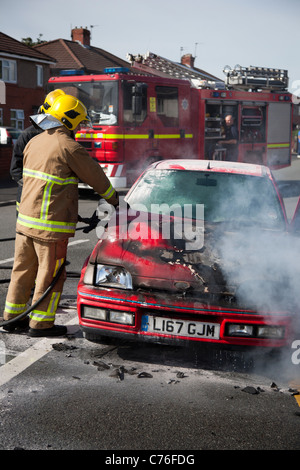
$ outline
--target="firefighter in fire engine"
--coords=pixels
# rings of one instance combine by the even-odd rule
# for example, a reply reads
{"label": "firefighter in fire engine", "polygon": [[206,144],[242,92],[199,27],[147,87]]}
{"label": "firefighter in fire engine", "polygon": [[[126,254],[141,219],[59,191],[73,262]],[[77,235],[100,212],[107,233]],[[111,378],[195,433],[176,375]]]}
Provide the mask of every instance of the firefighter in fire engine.
{"label": "firefighter in fire engine", "polygon": [[74,236],[78,214],[78,178],[90,185],[101,197],[114,206],[118,206],[118,195],[100,166],[90,157],[88,153],[74,138],[74,134],[82,122],[89,120],[85,106],[77,99],[70,95],[65,94],[56,99],[48,113],[32,116],[33,120],[45,131],[30,140],[24,151],[23,188],[16,229],[14,264],[4,310],[4,320],[9,320],[26,311],[32,287],[34,287],[32,305],[42,298],[37,307],[30,312],[29,318],[17,320],[3,327],[10,332],[18,328],[26,329],[29,323],[28,335],[33,337],[48,336],[60,336],[66,334],[67,330],[66,326],[54,324],[56,311],[66,276],[64,270],[54,287],[46,297],[41,297],[51,283],[59,268],[66,258],[68,238]]}
{"label": "firefighter in fire engine", "polygon": [[[15,144],[14,144],[10,169],[10,174],[13,180],[18,184],[17,193],[17,198],[16,205],[18,210],[22,192],[22,187],[23,181],[22,177],[23,171],[23,156],[24,149],[28,142],[34,137],[42,132],[42,129],[40,128],[33,122],[30,126],[26,128],[18,138]],[[47,112],[57,97],[63,94],[65,94],[63,90],[57,89],[47,94],[43,104],[39,107],[38,114]]]}
{"label": "firefighter in fire engine", "polygon": [[234,117],[230,114],[225,116],[224,139],[217,142],[226,148],[226,161],[238,161],[238,131],[235,125],[234,121]]}

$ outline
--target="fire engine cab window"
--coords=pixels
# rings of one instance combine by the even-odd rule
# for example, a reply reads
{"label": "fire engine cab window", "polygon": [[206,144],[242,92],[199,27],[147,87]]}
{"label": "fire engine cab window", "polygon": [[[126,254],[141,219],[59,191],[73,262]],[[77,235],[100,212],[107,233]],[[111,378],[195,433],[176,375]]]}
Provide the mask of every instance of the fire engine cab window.
{"label": "fire engine cab window", "polygon": [[123,119],[125,125],[132,125],[137,126],[143,123],[147,116],[147,88],[144,84],[140,83],[126,82],[124,81],[122,85],[123,93]]}
{"label": "fire engine cab window", "polygon": [[98,125],[118,125],[118,85],[117,81],[96,81],[94,82],[79,82],[59,83],[56,85],[66,93],[76,97],[83,102],[85,106],[86,106],[94,127]]}
{"label": "fire engine cab window", "polygon": [[156,85],[157,103],[157,114],[164,126],[169,127],[175,127],[179,125],[179,121],[178,102],[178,89],[173,87],[157,86]]}

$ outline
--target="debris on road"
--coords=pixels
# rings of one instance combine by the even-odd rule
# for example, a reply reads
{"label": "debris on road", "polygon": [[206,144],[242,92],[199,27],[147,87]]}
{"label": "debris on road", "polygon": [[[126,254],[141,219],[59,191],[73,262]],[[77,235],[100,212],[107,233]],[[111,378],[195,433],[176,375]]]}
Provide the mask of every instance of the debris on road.
{"label": "debris on road", "polygon": [[149,373],[145,372],[141,372],[136,376],[139,378],[153,378],[153,375]]}
{"label": "debris on road", "polygon": [[274,382],[272,382],[270,386],[272,390],[278,392],[280,390],[276,383]]}
{"label": "debris on road", "polygon": [[52,347],[53,349],[59,351],[66,351],[78,349],[77,347],[73,345],[69,345],[64,343],[56,343],[52,345]]}
{"label": "debris on road", "polygon": [[242,389],[242,391],[253,395],[258,394],[260,393],[258,389],[252,386],[246,386],[246,387]]}

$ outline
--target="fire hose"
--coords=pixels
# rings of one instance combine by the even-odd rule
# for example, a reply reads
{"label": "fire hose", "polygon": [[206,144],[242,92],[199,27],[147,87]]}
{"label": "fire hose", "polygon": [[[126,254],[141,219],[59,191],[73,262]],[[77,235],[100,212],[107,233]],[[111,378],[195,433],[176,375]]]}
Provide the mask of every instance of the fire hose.
{"label": "fire hose", "polygon": [[5,326],[20,320],[26,317],[30,312],[36,308],[49,293],[55,285],[63,271],[66,262],[64,261],[51,283],[48,287],[44,292],[41,297],[24,312],[12,319],[4,321],[0,323],[0,327]]}
{"label": "fire hose", "polygon": [[[44,299],[50,292],[53,288],[61,275],[66,264],[66,260],[65,260],[54,277],[52,281],[48,287],[44,292],[40,298],[25,311],[11,319],[0,322],[0,327],[2,327],[11,324],[24,318],[41,303]],[[88,224],[83,230],[84,233],[88,233],[96,227],[99,221],[95,211],[92,216],[93,217],[87,218],[83,218],[78,215],[78,221]]]}

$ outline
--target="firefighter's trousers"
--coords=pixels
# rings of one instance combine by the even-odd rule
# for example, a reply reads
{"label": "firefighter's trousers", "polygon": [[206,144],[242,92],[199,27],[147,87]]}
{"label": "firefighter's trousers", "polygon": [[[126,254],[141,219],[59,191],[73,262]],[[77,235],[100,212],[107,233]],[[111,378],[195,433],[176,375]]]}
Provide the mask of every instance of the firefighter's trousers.
{"label": "firefighter's trousers", "polygon": [[[55,242],[47,242],[31,238],[21,234],[16,233],[14,263],[5,304],[4,320],[8,320],[14,318],[27,310],[32,290],[34,287],[34,294],[32,300],[32,305],[39,299],[49,286],[58,270],[66,258],[68,240],[63,240]],[[66,277],[65,269],[52,290],[30,314],[30,320],[29,327],[37,329],[51,328],[54,324],[55,316],[60,297]]]}

